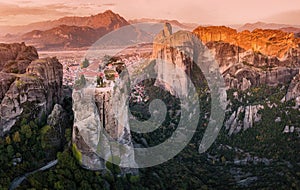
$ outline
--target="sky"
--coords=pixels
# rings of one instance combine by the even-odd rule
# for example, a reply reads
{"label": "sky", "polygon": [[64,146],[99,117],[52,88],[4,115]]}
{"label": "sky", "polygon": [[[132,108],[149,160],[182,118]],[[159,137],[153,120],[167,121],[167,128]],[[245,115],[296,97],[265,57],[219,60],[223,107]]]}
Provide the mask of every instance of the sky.
{"label": "sky", "polygon": [[119,14],[128,20],[138,18],[176,19],[182,22],[202,24],[221,25],[241,24],[260,21],[278,23],[300,25],[300,0],[250,0],[246,1],[240,0],[177,0],[89,0],[37,0],[0,0],[0,25],[23,25],[39,21],[52,20],[67,16],[85,16],[97,14],[109,9]]}

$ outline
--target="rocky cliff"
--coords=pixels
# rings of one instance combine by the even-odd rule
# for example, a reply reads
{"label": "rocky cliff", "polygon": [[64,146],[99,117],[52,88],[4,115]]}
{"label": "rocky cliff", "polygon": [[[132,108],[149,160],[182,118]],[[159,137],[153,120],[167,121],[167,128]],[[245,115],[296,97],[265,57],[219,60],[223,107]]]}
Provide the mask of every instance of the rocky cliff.
{"label": "rocky cliff", "polygon": [[31,46],[26,46],[25,43],[17,44],[18,43],[12,44],[2,44],[1,42],[0,47],[0,71],[7,73],[17,73],[21,74],[25,73],[27,67],[33,60],[38,59],[38,54],[35,48]]}
{"label": "rocky cliff", "polygon": [[[156,60],[156,70],[160,80],[155,81],[157,86],[161,86],[167,90],[171,92],[171,94],[175,94],[176,90],[179,90],[183,92],[187,92],[189,88],[189,78],[193,81],[199,84],[200,79],[203,79],[203,76],[196,65],[196,64],[203,54],[205,47],[192,33],[183,31],[179,31],[173,34],[171,25],[168,23],[166,23],[163,30],[155,37],[153,45],[153,49],[152,58]],[[167,82],[168,84],[164,83],[164,85],[161,81]],[[181,70],[184,73],[180,73]],[[195,74],[197,71],[198,75]],[[195,77],[190,77],[193,75]]]}
{"label": "rocky cliff", "polygon": [[[26,72],[22,74],[8,73],[0,72],[0,74],[3,78],[1,87],[0,100],[1,101],[0,108],[0,135],[2,135],[10,130],[14,125],[18,123],[20,119],[25,118],[29,120],[40,118],[44,115],[48,115],[52,110],[55,103],[59,103],[61,99],[63,68],[62,66],[56,58],[35,59],[31,56],[37,56],[36,51],[26,51],[29,54],[23,53],[22,48],[31,50],[33,47],[27,47],[23,44],[14,44],[5,46],[14,48],[5,51],[10,53],[7,55],[2,52],[3,57],[9,59],[15,63],[19,56],[9,57],[9,56],[13,55],[9,52],[18,52],[18,47],[23,47],[20,49],[22,57],[28,59],[29,64],[26,69]],[[19,55],[19,53],[15,54]]]}
{"label": "rocky cliff", "polygon": [[299,68],[276,67],[269,70],[262,70],[257,68],[242,64],[237,64],[231,67],[223,73],[224,77],[227,87],[232,88],[240,89],[241,90],[245,90],[251,87],[262,86],[260,85],[276,86],[280,84],[288,84],[292,79],[299,71]]}
{"label": "rocky cliff", "polygon": [[[120,101],[126,101],[122,99],[116,99],[113,88],[108,87],[106,88],[98,88],[92,87],[89,83],[82,90],[74,90],[73,95],[74,127],[73,125],[73,146],[79,156],[78,159],[83,167],[93,170],[102,170],[107,168],[107,162],[104,160],[109,160],[121,166],[128,166],[134,164],[134,153],[132,149],[133,145],[132,144],[126,107]],[[122,172],[127,173],[132,173],[136,174],[137,170],[122,168]]]}
{"label": "rocky cliff", "polygon": [[[170,72],[170,68],[163,66],[159,60],[163,60],[182,69],[189,76],[194,77],[193,73],[195,69],[193,63],[200,60],[199,58],[204,60],[205,56],[197,56],[195,52],[208,48],[219,65],[219,69],[223,76],[227,87],[231,89],[238,89],[243,91],[253,87],[268,85],[269,86],[288,85],[292,79],[290,88],[286,96],[286,100],[298,97],[298,77],[294,77],[299,73],[298,42],[292,35],[280,31],[262,30],[256,30],[251,33],[247,32],[241,34],[230,28],[224,27],[200,27],[193,32],[204,42],[205,46],[199,43],[192,36],[180,31],[173,35],[170,25],[166,24],[164,29],[156,36],[153,47],[153,58],[157,59],[157,67],[158,75],[164,79],[172,78],[174,76]],[[263,105],[248,105],[246,104],[233,111],[226,121],[225,125],[229,135],[234,134],[252,127],[254,123],[260,120],[259,110],[265,109]],[[266,50],[264,54],[252,48],[265,40],[273,41]],[[179,85],[182,89],[186,89],[187,82],[181,77],[179,81],[173,82]],[[162,86],[166,89],[171,90],[171,85],[164,85],[155,83]],[[256,37],[259,38],[260,42],[256,41]],[[277,50],[280,54],[274,54]],[[284,53],[280,55],[281,49]],[[263,44],[259,47],[265,47]]]}
{"label": "rocky cliff", "polygon": [[296,104],[296,107],[299,107],[300,105],[300,74],[297,74],[291,81],[289,85],[289,87],[287,92],[285,96],[282,101],[286,101],[295,100]]}
{"label": "rocky cliff", "polygon": [[249,31],[237,32],[236,30],[223,26],[211,26],[209,27],[200,27],[196,28],[193,32],[195,34],[205,43],[213,41],[221,41],[236,45],[246,50],[252,50],[255,52],[259,52],[265,55],[270,56],[276,56],[282,59],[290,49],[294,48],[299,48],[300,39],[296,38],[293,33],[287,33],[279,30],[261,29],[256,29],[250,33]]}
{"label": "rocky cliff", "polygon": [[260,121],[262,115],[258,114],[258,111],[264,108],[264,106],[260,105],[250,105],[248,106],[244,106],[246,107],[241,106],[235,111],[232,114],[229,118],[225,123],[226,130],[228,130],[228,134],[230,135],[235,134],[241,131],[242,130],[246,130],[249,128],[253,127],[254,123]]}
{"label": "rocky cliff", "polygon": [[[284,30],[255,29],[251,32],[247,31],[239,32],[233,29],[226,27],[199,27],[193,31],[205,44],[208,47],[218,63],[228,89],[236,89],[244,91],[252,87],[260,87],[265,85],[275,87],[279,85],[289,86],[287,93],[281,102],[292,100],[296,100],[296,107],[300,106],[299,87],[299,69],[300,65],[299,56],[300,55],[299,40],[295,34],[284,32]],[[264,110],[264,106],[260,105],[252,105],[247,102],[243,102],[243,106],[235,107],[225,121],[225,125],[229,135],[235,134],[243,130],[250,128],[261,119],[259,110]]]}
{"label": "rocky cliff", "polygon": [[300,52],[299,43],[299,39],[296,39],[293,34],[284,32],[277,30],[263,30],[259,29],[252,31],[254,32],[244,31],[239,33],[235,30],[227,27],[216,27],[199,27],[193,31],[200,39],[204,41],[219,64],[221,73],[222,73],[226,81],[226,85],[230,88],[235,88],[245,90],[253,86],[266,85],[274,86],[280,84],[287,84],[298,72],[300,64],[299,56]]}

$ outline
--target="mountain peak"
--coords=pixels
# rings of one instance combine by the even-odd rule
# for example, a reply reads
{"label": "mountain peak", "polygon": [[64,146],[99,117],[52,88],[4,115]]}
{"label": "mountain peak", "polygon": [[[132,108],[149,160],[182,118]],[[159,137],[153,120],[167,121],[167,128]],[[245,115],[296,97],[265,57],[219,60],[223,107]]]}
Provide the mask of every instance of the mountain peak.
{"label": "mountain peak", "polygon": [[238,31],[242,31],[247,30],[252,31],[256,29],[274,29],[276,30],[281,28],[292,27],[296,27],[298,26],[283,24],[271,23],[267,23],[259,21],[260,22],[251,23],[247,23],[242,26],[239,29],[238,27]]}
{"label": "mountain peak", "polygon": [[103,13],[106,14],[111,14],[118,15],[115,13],[111,10],[107,10]]}

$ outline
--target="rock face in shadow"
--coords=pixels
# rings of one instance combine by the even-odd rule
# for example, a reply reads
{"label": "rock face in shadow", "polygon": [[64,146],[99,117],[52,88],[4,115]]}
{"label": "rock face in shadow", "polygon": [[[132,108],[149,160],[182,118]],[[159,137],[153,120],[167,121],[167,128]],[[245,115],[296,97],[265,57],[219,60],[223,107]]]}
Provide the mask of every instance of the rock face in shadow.
{"label": "rock face in shadow", "polygon": [[22,74],[26,72],[27,67],[33,60],[38,59],[38,54],[35,48],[31,46],[27,46],[23,43],[19,44],[15,43],[16,44],[0,44],[0,71],[8,73],[17,73]]}
{"label": "rock face in shadow", "polygon": [[296,102],[296,107],[299,107],[300,105],[300,73],[296,75],[292,80],[289,86],[287,93],[282,101],[286,101],[295,100]]}
{"label": "rock face in shadow", "polygon": [[289,87],[288,92],[286,96],[286,100],[288,101],[297,97],[300,96],[300,74],[299,74],[295,76],[291,82]]}
{"label": "rock face in shadow", "polygon": [[43,147],[46,151],[47,157],[56,157],[57,152],[60,151],[63,146],[66,142],[65,135],[65,131],[68,126],[69,128],[69,124],[68,119],[69,118],[68,114],[60,104],[55,104],[53,109],[51,113],[49,115],[47,119],[47,126],[44,126],[44,128],[48,128],[47,131],[42,134],[42,141]]}
{"label": "rock face in shadow", "polygon": [[299,71],[299,69],[297,68],[278,67],[270,69],[271,70],[262,70],[255,68],[243,65],[244,64],[235,64],[237,65],[233,66],[223,73],[226,84],[228,88],[237,88],[235,89],[245,90],[251,87],[255,87],[261,85],[276,86],[280,84],[288,84],[292,79]]}
{"label": "rock face in shadow", "polygon": [[0,72],[0,79],[1,77],[0,84],[1,84],[0,87],[0,100],[2,100],[13,82],[15,81],[16,77],[16,76],[9,73],[4,73]]}
{"label": "rock face in shadow", "polygon": [[[0,72],[0,74],[3,78],[1,87],[0,100],[1,101],[0,108],[0,135],[2,135],[9,131],[14,125],[18,123],[21,118],[26,118],[27,120],[31,120],[42,117],[42,115],[47,115],[52,111],[54,104],[59,103],[62,97],[62,89],[63,67],[56,58],[37,59],[37,55],[35,56],[36,51],[30,47],[28,47],[23,44],[4,45],[7,47],[13,47],[10,51],[6,49],[7,54],[2,53],[3,57],[10,61],[16,61],[21,57],[29,62],[25,72],[23,74],[19,74]],[[29,50],[28,58],[27,60],[23,50]],[[17,51],[16,52],[17,58],[12,52]],[[22,52],[18,54],[18,50]],[[20,49],[14,47],[20,47]]]}

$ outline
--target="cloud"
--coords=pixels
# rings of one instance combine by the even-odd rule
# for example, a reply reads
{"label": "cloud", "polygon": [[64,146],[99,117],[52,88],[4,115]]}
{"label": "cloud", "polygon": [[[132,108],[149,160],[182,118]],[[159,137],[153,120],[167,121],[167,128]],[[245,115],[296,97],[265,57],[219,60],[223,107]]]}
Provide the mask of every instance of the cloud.
{"label": "cloud", "polygon": [[52,10],[67,9],[74,8],[69,6],[65,5],[67,4],[60,3],[56,3],[58,4],[51,4],[43,6],[43,8],[51,9]]}
{"label": "cloud", "polygon": [[70,13],[64,10],[59,10],[62,9],[66,9],[67,7],[62,4],[55,4],[44,6],[21,6],[12,4],[0,3],[0,17],[14,16],[23,15],[53,15],[62,16],[70,14]]}
{"label": "cloud", "polygon": [[28,0],[21,0],[16,2],[19,2],[17,3],[23,4],[27,4],[34,3],[32,1]]}
{"label": "cloud", "polygon": [[1,18],[0,19],[1,24],[2,23],[7,22],[7,19]]}
{"label": "cloud", "polygon": [[117,4],[113,3],[104,3],[106,4],[102,4],[102,6],[115,6]]}
{"label": "cloud", "polygon": [[34,3],[32,1],[22,0],[21,1],[17,1],[17,3],[24,4],[29,4]]}

